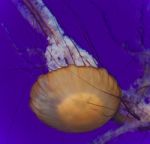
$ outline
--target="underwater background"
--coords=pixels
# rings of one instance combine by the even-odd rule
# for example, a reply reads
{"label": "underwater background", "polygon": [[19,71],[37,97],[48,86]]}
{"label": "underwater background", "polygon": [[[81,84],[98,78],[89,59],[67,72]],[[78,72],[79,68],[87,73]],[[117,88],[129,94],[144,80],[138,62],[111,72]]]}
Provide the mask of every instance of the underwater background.
{"label": "underwater background", "polygon": [[[90,132],[79,134],[70,134],[61,132],[47,126],[37,119],[31,110],[29,106],[30,89],[39,75],[47,72],[45,65],[45,60],[42,56],[46,48],[47,44],[46,38],[31,27],[26,20],[25,21],[13,3],[9,0],[1,0],[0,3],[0,144],[89,144],[93,139],[102,134],[111,128],[114,129],[118,127],[117,123],[111,121],[107,123],[102,127]],[[140,76],[141,72],[140,66],[135,59],[132,58],[123,47],[125,45],[129,45],[126,47],[136,51],[140,50],[140,43],[139,45],[141,29],[144,28],[144,39],[145,47],[150,48],[150,13],[149,0],[44,0],[45,3],[57,19],[65,33],[71,37],[84,49],[85,49],[95,57],[99,63],[99,66],[105,67],[118,81],[119,84],[122,89],[127,89],[134,80]],[[150,135],[149,131],[139,131],[137,132],[129,132],[110,141],[109,144],[150,144]]]}

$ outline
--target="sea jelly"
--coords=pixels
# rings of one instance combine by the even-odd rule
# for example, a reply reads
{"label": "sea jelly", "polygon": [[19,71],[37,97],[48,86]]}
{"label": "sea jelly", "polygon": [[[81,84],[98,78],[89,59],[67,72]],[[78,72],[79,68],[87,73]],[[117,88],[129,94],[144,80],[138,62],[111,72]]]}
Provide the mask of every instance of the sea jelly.
{"label": "sea jelly", "polygon": [[93,130],[101,126],[109,120],[115,115],[120,103],[121,91],[117,82],[114,77],[109,74],[106,69],[102,68],[98,68],[98,64],[96,60],[86,51],[81,48],[74,40],[67,36],[59,25],[56,19],[44,4],[41,0],[13,0],[24,17],[35,28],[46,36],[49,43],[45,52],[45,56],[49,72],[40,76],[32,87],[31,92],[30,106],[37,117],[45,123],[57,129],[67,132],[84,132],[88,131]]}

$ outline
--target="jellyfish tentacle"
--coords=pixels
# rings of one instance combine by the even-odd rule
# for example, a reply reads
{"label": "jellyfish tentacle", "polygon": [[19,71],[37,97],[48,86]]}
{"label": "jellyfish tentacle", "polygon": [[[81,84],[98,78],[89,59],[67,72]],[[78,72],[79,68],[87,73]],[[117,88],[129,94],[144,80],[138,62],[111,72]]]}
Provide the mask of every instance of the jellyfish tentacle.
{"label": "jellyfish tentacle", "polygon": [[[49,44],[46,49],[45,56],[47,60],[47,64],[49,71],[66,66],[69,64],[74,64],[78,66],[90,66],[97,67],[97,63],[95,59],[87,52],[78,46],[72,39],[65,35],[63,31],[59,25],[56,19],[53,15],[45,5],[42,0],[22,0],[24,1],[17,0],[13,0],[14,2],[18,4],[19,9],[33,27],[36,22],[41,29],[47,38]],[[22,6],[27,14],[26,16],[22,11],[21,6]],[[51,50],[51,55],[50,53]]]}
{"label": "jellyfish tentacle", "polygon": [[24,4],[22,0],[12,0],[13,4],[14,3],[21,14],[29,23],[33,28],[35,28],[38,32],[43,33],[43,31],[41,27],[35,18],[33,14],[34,13],[31,13],[30,9]]}
{"label": "jellyfish tentacle", "polygon": [[41,16],[41,17],[49,29],[51,29],[52,32],[58,34],[60,34],[60,36],[64,34],[63,30],[61,28],[58,23],[56,19],[46,6],[42,0],[23,0],[26,1],[31,1],[32,5],[34,6],[37,11],[39,11],[39,13]]}
{"label": "jellyfish tentacle", "polygon": [[[64,42],[69,53],[69,58],[70,56],[72,60],[75,65],[75,62],[73,58],[71,49],[70,48],[66,42],[63,37],[63,32],[59,25],[58,24],[56,19],[55,18],[49,11],[42,1],[38,0],[40,1],[32,0],[31,3],[39,10],[37,11],[41,11],[43,13],[41,14],[43,19],[45,20],[42,20],[46,22],[44,23],[49,23],[45,26],[49,25],[48,26],[51,32],[51,34],[49,34],[46,32],[48,36],[55,35],[56,32],[57,33],[56,36],[59,36],[55,38],[55,36],[53,38],[57,44],[57,47],[59,42],[60,44],[60,41]],[[29,0],[24,0],[25,2]],[[51,38],[49,42],[51,43]],[[69,64],[71,63],[72,65],[72,62],[69,62]],[[79,50],[78,53],[80,54]],[[77,47],[76,49],[78,50]],[[44,27],[43,25],[42,27]],[[83,62],[84,64],[84,61]]]}
{"label": "jellyfish tentacle", "polygon": [[[24,17],[24,18],[28,20],[28,21],[31,25],[32,26],[36,28],[35,25],[35,24],[39,26],[45,34],[47,36],[49,36],[56,35],[57,37],[62,35],[64,33],[58,24],[56,19],[55,18],[48,9],[42,1],[43,0],[11,0],[17,5],[18,9]],[[59,28],[59,32],[58,30]]]}
{"label": "jellyfish tentacle", "polygon": [[108,142],[116,137],[117,137],[127,132],[131,132],[135,130],[140,126],[142,125],[141,122],[137,121],[136,122],[130,123],[126,123],[122,126],[114,130],[111,130],[107,132],[103,135],[96,138],[91,144],[107,144],[107,142]]}

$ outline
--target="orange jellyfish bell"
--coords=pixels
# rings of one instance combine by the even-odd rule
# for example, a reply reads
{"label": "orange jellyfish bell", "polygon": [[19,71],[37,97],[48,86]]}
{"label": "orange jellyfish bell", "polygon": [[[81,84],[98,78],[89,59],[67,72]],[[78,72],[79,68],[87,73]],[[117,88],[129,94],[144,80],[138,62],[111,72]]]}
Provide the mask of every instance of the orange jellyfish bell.
{"label": "orange jellyfish bell", "polygon": [[81,66],[69,65],[68,67],[64,67],[40,76],[33,86],[31,92],[31,99],[30,104],[33,111],[37,116],[41,120],[45,123],[53,127],[62,131],[69,132],[84,132],[88,131],[93,130],[101,126],[113,117],[117,110],[120,103],[120,96],[121,94],[120,89],[116,81],[106,70],[102,68],[86,67]]}

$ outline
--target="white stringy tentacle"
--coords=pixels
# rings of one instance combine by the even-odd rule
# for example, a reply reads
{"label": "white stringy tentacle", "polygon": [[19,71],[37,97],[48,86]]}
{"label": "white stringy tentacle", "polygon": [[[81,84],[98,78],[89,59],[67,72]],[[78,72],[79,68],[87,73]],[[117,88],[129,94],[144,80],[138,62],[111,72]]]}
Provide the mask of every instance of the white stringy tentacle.
{"label": "white stringy tentacle", "polygon": [[38,32],[43,33],[41,28],[39,24],[32,13],[31,12],[28,8],[24,3],[22,0],[12,0],[13,2],[16,6],[19,11],[23,17],[23,18],[27,20],[30,25],[38,31]]}
{"label": "white stringy tentacle", "polygon": [[137,121],[132,123],[127,123],[115,130],[111,130],[105,133],[104,135],[100,136],[91,143],[94,144],[107,144],[107,142],[108,142],[112,139],[121,135],[127,132],[130,132],[135,130],[143,124],[139,121]]}
{"label": "white stringy tentacle", "polygon": [[28,21],[33,27],[39,30],[41,28],[48,38],[47,37],[49,44],[46,50],[45,55],[47,62],[47,64],[49,71],[64,67],[70,64],[74,64],[78,66],[90,66],[97,67],[97,63],[95,59],[86,51],[79,47],[77,43],[73,40],[64,34],[63,30],[62,29],[59,25],[56,19],[53,15],[45,5],[42,0],[13,0],[16,4],[19,10],[22,14]]}
{"label": "white stringy tentacle", "polygon": [[56,19],[46,6],[43,2],[42,0],[30,0],[32,4],[33,4],[36,9],[40,14],[43,19],[49,28],[53,30],[53,31],[61,34],[62,36],[64,33],[62,29],[59,25]]}

